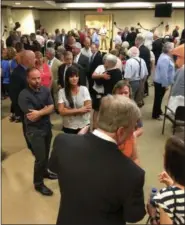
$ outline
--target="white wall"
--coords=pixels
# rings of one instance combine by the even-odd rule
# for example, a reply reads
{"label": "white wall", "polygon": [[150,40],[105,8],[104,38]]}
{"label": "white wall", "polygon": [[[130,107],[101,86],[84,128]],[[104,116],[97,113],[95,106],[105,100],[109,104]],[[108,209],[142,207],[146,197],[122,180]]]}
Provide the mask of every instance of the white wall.
{"label": "white wall", "polygon": [[20,22],[21,26],[18,30],[21,31],[22,34],[30,34],[31,32],[35,32],[35,28],[34,17],[32,11],[33,10],[24,10],[20,9],[22,10],[12,10],[12,16],[14,23],[16,22]]}
{"label": "white wall", "polygon": [[40,11],[40,21],[42,26],[44,26],[49,33],[54,33],[55,29],[57,28],[61,29],[63,28],[67,30],[71,29],[70,28],[70,12],[68,11]]}
{"label": "white wall", "polygon": [[[20,29],[22,33],[30,33],[35,31],[35,27],[34,22],[35,19],[40,19],[41,24],[46,28],[49,33],[53,33],[56,28],[69,30],[75,27],[79,29],[84,27],[85,22],[84,19],[86,14],[99,14],[95,11],[73,11],[75,10],[67,11],[50,11],[46,10],[41,11],[35,10],[17,10],[13,9],[11,14],[14,24],[17,20],[22,24]],[[158,25],[162,21],[164,21],[164,25],[158,29],[160,33],[164,30],[164,26],[168,23],[173,30],[176,24],[180,26],[180,32],[184,27],[184,9],[178,10],[177,9],[173,11],[171,18],[154,18],[154,10],[108,10],[103,12],[103,14],[109,14],[109,13],[113,15],[113,21],[117,22],[117,25],[122,28],[126,26],[136,26],[139,21],[144,27],[149,29],[153,27]],[[2,9],[2,19],[4,24],[12,18],[7,18],[8,14],[4,11],[8,9]],[[118,31],[114,28],[114,34]]]}

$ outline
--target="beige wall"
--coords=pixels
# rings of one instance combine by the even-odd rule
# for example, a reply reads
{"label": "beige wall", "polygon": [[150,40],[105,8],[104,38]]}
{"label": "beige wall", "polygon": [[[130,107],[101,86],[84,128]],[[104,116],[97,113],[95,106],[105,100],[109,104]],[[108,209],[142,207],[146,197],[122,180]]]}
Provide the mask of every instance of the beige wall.
{"label": "beige wall", "polygon": [[[50,33],[54,32],[55,28],[59,28],[59,29],[63,28],[67,30],[74,28],[79,28],[77,29],[83,28],[85,23],[84,19],[86,14],[97,14],[96,11],[51,11],[44,10],[46,11],[40,11],[28,9],[29,10],[12,10],[11,15],[13,22],[19,21],[22,24],[20,29],[22,33],[30,33],[35,31],[34,23],[34,19],[40,19],[41,23],[47,30]],[[126,26],[136,26],[139,21],[145,28],[151,28],[157,25],[162,21],[164,21],[164,25],[168,23],[171,27],[172,30],[175,25],[179,25],[181,31],[184,27],[184,9],[178,10],[174,10],[171,18],[154,18],[154,10],[108,10],[102,13],[107,14],[109,13],[113,15],[113,21],[117,22],[117,25],[122,28]],[[4,11],[8,9],[2,9],[2,19],[5,26],[8,20],[11,20],[11,18],[7,18],[7,13]],[[159,32],[162,32],[165,26],[159,27]],[[114,26],[114,34],[118,31]]]}

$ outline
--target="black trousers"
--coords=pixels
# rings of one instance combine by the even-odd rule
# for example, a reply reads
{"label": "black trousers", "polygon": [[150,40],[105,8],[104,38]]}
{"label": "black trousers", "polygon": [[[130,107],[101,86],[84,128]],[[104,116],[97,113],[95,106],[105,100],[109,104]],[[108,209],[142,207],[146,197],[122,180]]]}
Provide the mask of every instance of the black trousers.
{"label": "black trousers", "polygon": [[12,103],[11,106],[11,112],[13,112],[14,113],[16,117],[22,117],[22,112],[18,104],[18,99],[14,97],[10,96],[10,99]]}
{"label": "black trousers", "polygon": [[78,134],[78,132],[82,129],[72,129],[63,127],[63,129],[62,129],[64,133],[73,134]]}
{"label": "black trousers", "polygon": [[22,128],[24,137],[27,144],[27,147],[30,151],[31,149],[31,151],[33,155],[32,147],[30,142],[27,136],[26,123],[25,125],[24,116],[22,113],[20,117],[22,124]]}
{"label": "black trousers", "polygon": [[149,89],[148,80],[149,76],[148,75],[144,85],[144,94],[150,95],[149,94]]}
{"label": "black trousers", "polygon": [[157,118],[162,114],[161,106],[163,97],[164,97],[165,91],[165,87],[162,87],[162,85],[158,83],[154,82],[154,102],[153,107],[152,118],[156,119]]}
{"label": "black trousers", "polygon": [[46,130],[37,130],[33,132],[28,132],[27,135],[31,144],[32,149],[35,157],[34,171],[34,175],[33,182],[35,186],[41,185],[43,184],[44,176],[46,173],[47,175],[48,161],[49,155],[51,142],[52,136],[51,128],[47,128]]}
{"label": "black trousers", "polygon": [[5,96],[9,96],[9,84],[2,84],[2,95]]}

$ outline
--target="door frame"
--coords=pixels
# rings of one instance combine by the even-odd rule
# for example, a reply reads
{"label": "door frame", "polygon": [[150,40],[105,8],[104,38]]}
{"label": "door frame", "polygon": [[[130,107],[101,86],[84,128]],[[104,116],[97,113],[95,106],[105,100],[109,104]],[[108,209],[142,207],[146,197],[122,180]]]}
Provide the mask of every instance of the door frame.
{"label": "door frame", "polygon": [[110,40],[112,45],[113,45],[113,41],[114,29],[113,29],[114,27],[113,20],[114,22],[113,18],[114,18],[112,13],[106,12],[107,11],[100,13],[96,12],[92,13],[94,12],[90,13],[92,12],[86,13],[84,13],[83,23],[84,27],[86,25],[85,21],[86,23],[86,16],[97,15],[95,16],[99,15],[102,16],[100,15],[105,15],[109,16],[110,23],[109,28],[109,35],[110,33],[109,40]]}

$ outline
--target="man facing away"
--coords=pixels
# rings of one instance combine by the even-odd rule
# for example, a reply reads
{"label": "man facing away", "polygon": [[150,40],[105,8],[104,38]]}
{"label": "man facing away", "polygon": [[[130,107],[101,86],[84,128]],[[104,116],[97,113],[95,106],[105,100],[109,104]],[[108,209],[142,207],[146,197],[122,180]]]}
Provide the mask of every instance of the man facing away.
{"label": "man facing away", "polygon": [[128,158],[119,151],[118,146],[123,143],[133,132],[137,121],[140,117],[140,113],[139,109],[133,101],[125,97],[117,95],[108,95],[102,99],[98,119],[98,128],[92,133],[88,133],[84,135],[77,135],[59,134],[54,141],[53,151],[50,160],[50,169],[58,174],[59,184],[62,196],[61,201],[60,208],[58,216],[57,225],[122,225],[128,222],[134,223],[142,219],[145,214],[145,209],[143,192],[144,178],[144,171]]}
{"label": "man facing away", "polygon": [[41,85],[41,81],[40,72],[35,68],[31,68],[33,69],[28,69],[27,73],[27,77],[28,87],[21,92],[19,96],[19,105],[24,114],[24,121],[26,125],[26,134],[29,141],[31,145],[32,150],[35,157],[34,174],[34,183],[35,189],[43,195],[51,196],[53,193],[50,189],[45,186],[43,182],[44,178],[53,179],[57,179],[56,175],[49,173],[47,169],[50,147],[52,136],[50,119],[49,115],[53,112],[54,107],[51,95],[49,89]]}

